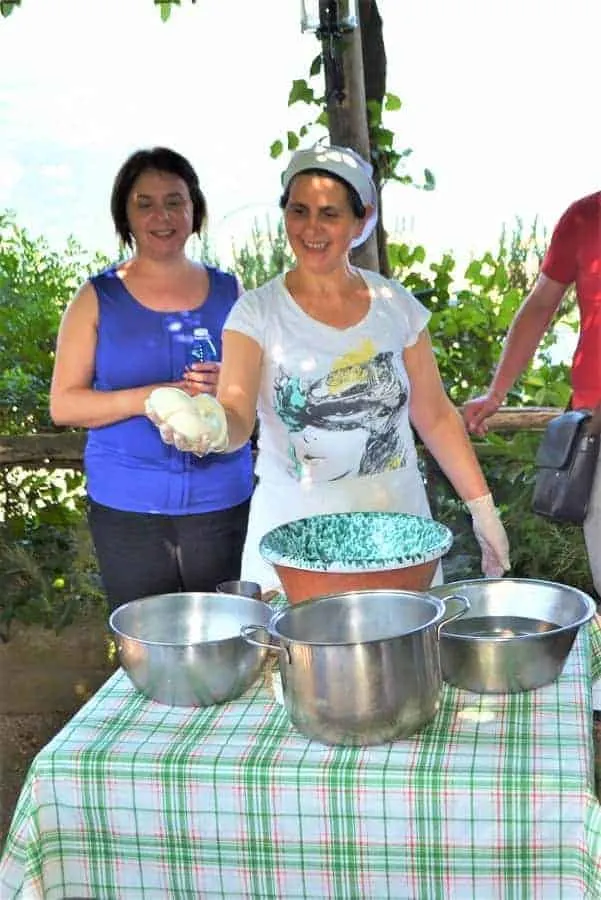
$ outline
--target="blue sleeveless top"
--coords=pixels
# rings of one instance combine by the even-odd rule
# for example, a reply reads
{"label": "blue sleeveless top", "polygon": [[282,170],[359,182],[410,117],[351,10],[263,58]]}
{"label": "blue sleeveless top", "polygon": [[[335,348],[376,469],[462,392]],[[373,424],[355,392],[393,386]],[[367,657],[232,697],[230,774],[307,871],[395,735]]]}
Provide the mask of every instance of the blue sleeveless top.
{"label": "blue sleeveless top", "polygon": [[[96,502],[119,510],[173,515],[194,514],[225,509],[244,502],[252,492],[253,476],[250,444],[231,454],[212,454],[202,459],[164,444],[156,427],[144,416],[139,415],[110,425],[89,429],[84,459],[88,494]],[[204,305],[189,311],[163,312],[147,309],[131,295],[112,267],[90,279],[98,297],[98,332],[93,387],[98,390],[109,391],[180,380],[187,362],[194,328],[205,327],[210,331],[220,359],[223,324],[237,297],[237,285],[233,276],[208,266],[209,292]]]}

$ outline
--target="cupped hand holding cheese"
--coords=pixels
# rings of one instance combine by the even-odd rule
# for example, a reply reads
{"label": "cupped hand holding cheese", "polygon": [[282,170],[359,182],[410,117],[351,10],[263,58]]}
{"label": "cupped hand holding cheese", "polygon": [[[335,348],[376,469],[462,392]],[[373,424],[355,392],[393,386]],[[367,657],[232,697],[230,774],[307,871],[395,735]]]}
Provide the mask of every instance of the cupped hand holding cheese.
{"label": "cupped hand holding cheese", "polygon": [[169,387],[160,387],[151,392],[145,403],[146,413],[153,423],[160,428],[162,437],[171,430],[174,437],[173,441],[178,449],[193,452],[201,456],[209,452],[222,452],[228,444],[227,424],[223,408],[213,396],[201,394],[193,398],[180,389]]}
{"label": "cupped hand holding cheese", "polygon": [[207,427],[213,450],[217,452],[223,451],[227,447],[228,439],[227,421],[223,407],[213,396],[205,394],[199,394],[191,399]]}

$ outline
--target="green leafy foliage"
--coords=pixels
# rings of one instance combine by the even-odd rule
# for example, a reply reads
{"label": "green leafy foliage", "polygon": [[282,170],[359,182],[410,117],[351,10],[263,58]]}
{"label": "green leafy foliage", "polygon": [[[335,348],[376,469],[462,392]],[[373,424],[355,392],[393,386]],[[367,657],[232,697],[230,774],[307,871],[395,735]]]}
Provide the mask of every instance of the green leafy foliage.
{"label": "green leafy foliage", "polygon": [[288,246],[283,224],[280,220],[274,234],[268,227],[266,232],[261,231],[256,221],[253,228],[250,241],[239,249],[234,248],[235,263],[233,269],[243,287],[247,290],[255,288],[290,268],[293,263],[293,258]]}
{"label": "green leafy foliage", "polygon": [[423,183],[416,182],[413,177],[406,169],[406,161],[413,152],[411,148],[405,148],[400,150],[395,147],[395,133],[389,128],[384,125],[383,113],[391,111],[399,111],[402,106],[400,98],[394,94],[385,93],[383,103],[373,100],[367,101],[368,125],[372,160],[377,168],[382,185],[391,181],[414,186],[428,191],[435,189],[435,177],[429,169],[425,169]]}
{"label": "green leafy foliage", "polygon": [[289,94],[288,105],[290,106],[297,102],[303,102],[309,104],[318,102],[316,99],[314,90],[310,88],[305,79],[298,79],[293,81],[292,87]]}
{"label": "green leafy foliage", "polygon": [[[313,110],[315,116],[300,127],[298,132],[287,131],[286,140],[276,139],[270,146],[270,156],[277,159],[283,152],[285,147],[291,152],[299,146],[301,138],[313,133],[315,142],[324,137],[327,132],[327,123],[326,98],[322,90],[311,86],[306,79],[294,79],[288,97],[288,107],[298,103],[303,103]],[[312,60],[309,79],[315,79],[320,74],[322,66],[321,55]]]}
{"label": "green leafy foliage", "polygon": [[323,64],[322,57],[319,53],[313,60],[310,66],[310,77],[314,77],[320,74]]}
{"label": "green leafy foliage", "polygon": [[[476,449],[481,465],[501,513],[509,538],[511,550],[511,577],[539,579],[574,585],[595,597],[595,592],[588,562],[582,529],[575,526],[555,524],[532,513],[530,507],[535,475],[534,460],[541,434],[521,432],[512,435],[488,434],[486,439],[476,442]],[[450,581],[481,576],[479,548],[473,535],[469,515],[440,471],[433,465],[437,499],[436,516],[450,527],[454,535],[453,547],[444,562],[445,580]]]}
{"label": "green leafy foliage", "polygon": [[[181,5],[181,0],[151,0],[159,8],[161,19],[164,23],[170,18],[172,7]],[[20,7],[22,0],[0,0],[0,16],[7,17],[11,14],[16,7]],[[191,0],[192,5],[196,3],[196,0]]]}
{"label": "green leafy foliage", "polygon": [[11,624],[16,620],[27,623],[34,623],[58,630],[73,621],[77,615],[92,605],[105,604],[90,537],[81,508],[77,514],[65,515],[61,505],[55,505],[51,515],[30,516],[18,522],[15,529],[13,520],[4,524],[0,530],[0,571],[4,583],[0,603],[0,641],[9,641]]}
{"label": "green leafy foliage", "polygon": [[[160,11],[161,20],[165,22],[170,18],[172,7],[181,5],[181,0],[154,0],[154,4],[159,7]],[[191,1],[195,3],[195,0]]]}
{"label": "green leafy foliage", "polygon": [[[439,261],[427,262],[425,248],[392,243],[387,247],[392,275],[420,297],[431,312],[430,333],[445,387],[454,403],[459,405],[486,389],[500,354],[503,338],[528,290],[534,283],[544,251],[544,237],[539,234],[536,224],[526,234],[519,219],[511,234],[502,233],[496,252],[488,252],[468,264],[464,272],[457,275],[455,258],[445,253]],[[569,398],[569,372],[566,363],[552,364],[550,354],[557,341],[557,332],[551,331],[544,338],[534,362],[508,396],[508,405],[565,406]],[[565,302],[556,323],[573,330],[578,329],[574,300],[571,296]]]}
{"label": "green leafy foliage", "polygon": [[385,97],[385,109],[388,111],[397,111],[401,109],[402,103],[399,97],[391,93],[387,93]]}
{"label": "green leafy foliage", "polygon": [[[486,391],[500,354],[503,339],[521,303],[536,278],[545,249],[545,237],[535,224],[526,232],[519,218],[510,234],[504,229],[496,251],[471,260],[462,273],[456,273],[456,261],[447,253],[440,260],[428,262],[425,247],[391,243],[388,248],[391,271],[405,286],[417,294],[432,313],[429,327],[443,382],[454,403],[458,405]],[[521,432],[509,435],[489,432],[485,438],[474,440],[475,449],[496,501],[501,510],[511,545],[512,575],[568,583],[594,594],[581,528],[553,524],[532,513],[530,507],[535,475],[534,460],[541,434]],[[479,550],[472,532],[469,516],[435,463],[430,459],[426,466],[430,483],[435,483],[436,517],[448,524],[455,537],[452,549],[444,563],[446,581],[481,576]],[[544,337],[537,355],[507,398],[508,405],[566,407],[570,393],[568,364],[553,362],[550,353],[558,338],[554,330]],[[575,331],[578,326],[574,296],[568,295],[555,322]]]}
{"label": "green leafy foliage", "polygon": [[107,261],[99,255],[90,256],[71,238],[62,254],[50,250],[44,239],[32,239],[25,229],[19,227],[11,213],[0,214],[0,433],[7,435],[52,430],[48,412],[48,392],[53,363],[56,335],[61,315],[68,301],[92,271],[100,269]]}
{"label": "green leafy foliage", "polygon": [[5,18],[9,16],[13,12],[15,8],[21,6],[21,0],[0,0],[0,15]]}
{"label": "green leafy foliage", "polygon": [[[0,600],[0,639],[7,639],[11,622],[14,618],[42,622],[50,627],[58,627],[70,620],[82,602],[102,598],[92,555],[81,550],[87,529],[83,527],[83,475],[74,471],[33,470],[16,467],[0,470],[0,497],[2,501],[2,519],[0,523],[0,571],[3,581],[3,591]],[[54,357],[54,350],[60,317],[67,303],[91,272],[101,269],[108,261],[100,255],[89,255],[71,238],[62,254],[52,251],[43,239],[30,237],[26,230],[18,226],[12,213],[0,214],[0,433],[8,436],[55,430],[48,413],[48,393]],[[78,569],[75,561],[83,556],[88,561]]]}
{"label": "green leafy foliage", "polygon": [[[403,101],[396,95],[387,91],[384,96],[382,103],[372,99],[367,102],[367,113],[371,158],[376,168],[381,186],[390,181],[394,181],[429,191],[435,189],[435,177],[430,169],[424,169],[422,182],[418,182],[406,169],[406,162],[413,152],[411,148],[397,149],[395,145],[395,134],[384,122],[384,114],[401,110]],[[269,151],[272,158],[278,158],[286,147],[289,152],[296,150],[303,138],[310,135],[313,144],[326,136],[328,128],[327,102],[323,87],[312,86],[309,82],[320,75],[323,65],[323,58],[319,55],[311,62],[308,82],[305,78],[293,80],[288,99],[288,106],[303,102],[314,114],[312,119],[301,126],[297,132],[288,130],[285,140],[278,138],[271,143]]]}

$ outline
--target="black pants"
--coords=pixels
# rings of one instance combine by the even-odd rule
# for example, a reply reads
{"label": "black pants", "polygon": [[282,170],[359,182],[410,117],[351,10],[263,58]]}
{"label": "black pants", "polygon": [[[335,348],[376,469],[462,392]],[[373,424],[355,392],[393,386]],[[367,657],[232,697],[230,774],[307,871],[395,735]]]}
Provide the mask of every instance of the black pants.
{"label": "black pants", "polygon": [[102,579],[111,611],[122,604],[141,597],[157,594],[184,591],[213,592],[220,581],[240,578],[241,557],[247,526],[249,502],[222,511],[177,516],[119,511],[88,500],[88,518]]}

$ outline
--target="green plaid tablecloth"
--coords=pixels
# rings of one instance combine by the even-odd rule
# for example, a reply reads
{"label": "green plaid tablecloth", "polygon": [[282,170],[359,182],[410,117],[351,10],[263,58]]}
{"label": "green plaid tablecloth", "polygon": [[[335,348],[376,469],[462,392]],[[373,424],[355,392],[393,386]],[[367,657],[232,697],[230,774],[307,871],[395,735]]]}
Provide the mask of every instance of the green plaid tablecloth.
{"label": "green plaid tablecloth", "polygon": [[20,797],[0,868],[0,900],[87,898],[99,900],[189,900],[196,898],[379,900],[455,900],[545,900],[601,897],[601,811],[593,792],[591,681],[601,674],[601,636],[597,628],[582,629],[559,681],[543,689],[515,695],[480,696],[444,687],[438,716],[418,736],[379,748],[326,748],[297,734],[262,682],[233,703],[205,709],[172,709],[143,699],[120,670],[35,758]]}

